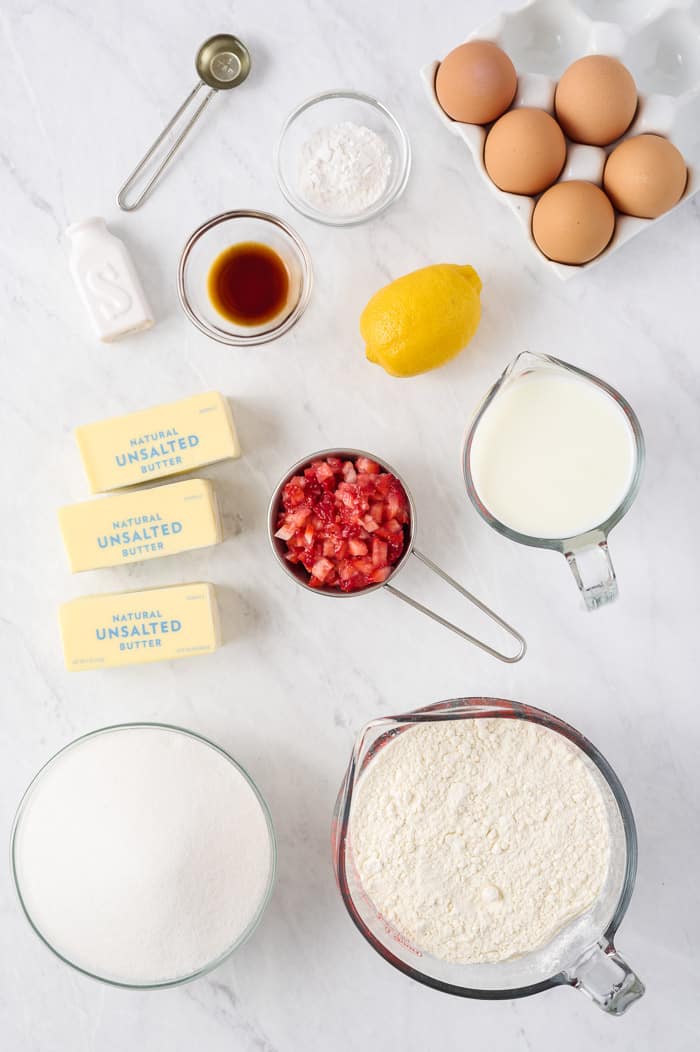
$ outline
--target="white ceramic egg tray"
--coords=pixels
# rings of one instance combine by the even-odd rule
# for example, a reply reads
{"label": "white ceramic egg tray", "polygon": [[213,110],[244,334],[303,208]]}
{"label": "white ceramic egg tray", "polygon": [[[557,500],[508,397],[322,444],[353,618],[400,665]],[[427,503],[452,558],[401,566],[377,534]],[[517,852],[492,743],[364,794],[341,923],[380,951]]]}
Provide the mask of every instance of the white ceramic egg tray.
{"label": "white ceramic egg tray", "polygon": [[[624,138],[643,133],[655,133],[670,139],[683,154],[688,168],[688,183],[678,207],[700,190],[700,0],[543,0],[531,0],[523,8],[502,14],[464,38],[494,41],[510,56],[518,75],[518,88],[512,107],[538,107],[552,113],[557,80],[571,63],[586,54],[599,53],[618,57],[632,73],[640,96],[636,116]],[[561,265],[546,258],[536,246],[530,230],[535,198],[503,192],[489,179],[482,161],[487,128],[454,121],[440,107],[434,88],[438,62],[434,60],[420,71],[435,113],[447,129],[465,141],[482,176],[494,194],[512,209],[539,259],[564,280],[586,270],[660,219],[650,220],[617,214],[615,231],[608,247],[595,260],[580,266]],[[587,179],[601,186],[605,159],[615,144],[602,148],[567,142],[567,160],[559,180]]]}

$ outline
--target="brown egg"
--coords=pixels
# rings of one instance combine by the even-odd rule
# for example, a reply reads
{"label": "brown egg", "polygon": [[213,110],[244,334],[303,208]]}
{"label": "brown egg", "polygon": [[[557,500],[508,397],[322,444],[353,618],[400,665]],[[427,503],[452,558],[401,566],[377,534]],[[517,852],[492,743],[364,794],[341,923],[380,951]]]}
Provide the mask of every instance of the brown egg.
{"label": "brown egg", "polygon": [[484,164],[491,179],[500,189],[512,193],[530,195],[538,194],[554,182],[562,171],[566,158],[566,143],[560,128],[554,119],[543,110],[525,107],[512,110],[505,114],[493,125],[486,139],[484,151]]}
{"label": "brown egg", "polygon": [[543,254],[555,261],[568,264],[580,264],[590,261],[602,252],[611,239],[615,224],[614,210],[606,194],[593,183],[575,180],[557,183],[545,192],[538,201],[535,207],[532,220],[532,236]]}
{"label": "brown egg", "polygon": [[449,53],[438,68],[435,84],[436,95],[443,110],[453,119],[464,123],[483,124],[489,123],[499,117],[511,104],[517,88],[517,77],[515,69],[508,55],[496,45],[488,41],[474,40],[461,45]]}
{"label": "brown egg", "polygon": [[566,135],[575,142],[600,146],[609,144],[624,134],[633,120],[637,106],[637,92],[635,82],[626,67],[615,58],[602,55],[590,55],[577,60],[567,68],[557,85],[555,96],[555,111],[557,119]]}
{"label": "brown egg", "polygon": [[687,169],[682,155],[669,140],[655,134],[644,134],[626,139],[615,148],[608,157],[604,172],[604,186],[613,204],[619,211],[634,216],[653,219],[672,208],[682,197],[687,181]]}

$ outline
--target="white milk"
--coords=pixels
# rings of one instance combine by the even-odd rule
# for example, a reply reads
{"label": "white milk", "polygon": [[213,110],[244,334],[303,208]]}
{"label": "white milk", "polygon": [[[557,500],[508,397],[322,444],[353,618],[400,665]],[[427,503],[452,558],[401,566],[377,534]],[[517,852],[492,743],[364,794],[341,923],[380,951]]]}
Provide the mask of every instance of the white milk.
{"label": "white milk", "polygon": [[274,867],[272,837],[263,806],[242,771],[208,743],[172,729],[157,727],[117,728],[75,743],[57,756],[39,775],[25,800],[14,839],[14,863],[18,887],[28,915],[43,938],[66,960],[101,978],[131,985],[157,984],[187,977],[217,960],[244,936],[258,915],[268,893]]}
{"label": "white milk", "polygon": [[514,531],[532,537],[551,539],[572,537],[598,526],[619,506],[631,485],[636,463],[636,447],[633,431],[622,409],[599,385],[558,370],[536,369],[504,384],[478,423],[471,446],[470,469],[477,494],[492,516]]}

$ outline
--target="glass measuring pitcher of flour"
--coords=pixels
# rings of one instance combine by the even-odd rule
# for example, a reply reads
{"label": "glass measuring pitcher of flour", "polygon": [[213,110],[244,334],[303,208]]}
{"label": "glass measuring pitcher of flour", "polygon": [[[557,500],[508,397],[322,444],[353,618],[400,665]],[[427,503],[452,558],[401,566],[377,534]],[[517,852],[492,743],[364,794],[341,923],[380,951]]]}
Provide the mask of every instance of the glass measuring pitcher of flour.
{"label": "glass measuring pitcher of flour", "polygon": [[550,356],[524,352],[515,358],[486,396],[467,431],[461,458],[468,496],[483,519],[501,534],[521,544],[555,550],[564,554],[589,611],[616,599],[619,589],[608,548],[608,535],[632,505],[640,484],[645,457],[643,433],[632,407],[616,390],[597,377]]}
{"label": "glass measuring pitcher of flour", "polygon": [[[377,719],[366,724],[357,737],[336,804],[332,830],[332,854],[337,883],[347,911],[361,934],[387,962],[417,981],[441,991],[465,997],[495,1000],[528,996],[556,986],[568,986],[584,991],[602,1010],[618,1016],[645,992],[643,983],[614,949],[614,937],[628,907],[634,886],[637,858],[637,842],[633,815],[624,789],[608,763],[593,745],[568,724],[541,710],[506,700],[487,698],[464,698],[443,702],[401,715]],[[601,794],[609,828],[610,856],[606,878],[598,897],[590,909],[557,932],[547,944],[525,954],[496,963],[465,964],[440,959],[420,949],[380,913],[364,889],[354,861],[349,829],[354,796],[363,773],[385,746],[420,723],[485,718],[531,721],[557,733],[585,764]]]}

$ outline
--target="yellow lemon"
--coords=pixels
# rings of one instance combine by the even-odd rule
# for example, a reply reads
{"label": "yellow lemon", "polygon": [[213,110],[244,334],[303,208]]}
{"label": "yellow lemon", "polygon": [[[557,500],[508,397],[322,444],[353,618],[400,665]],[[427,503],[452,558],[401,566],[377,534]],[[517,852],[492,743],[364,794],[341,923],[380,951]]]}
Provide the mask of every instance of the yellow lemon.
{"label": "yellow lemon", "polygon": [[453,357],[466,346],[478,327],[481,312],[479,294],[483,284],[472,266],[451,264],[435,264],[404,275],[381,289],[370,299],[360,318],[360,332],[366,344],[366,356],[369,361],[380,365],[391,375],[403,377],[412,376],[438,367]]}

